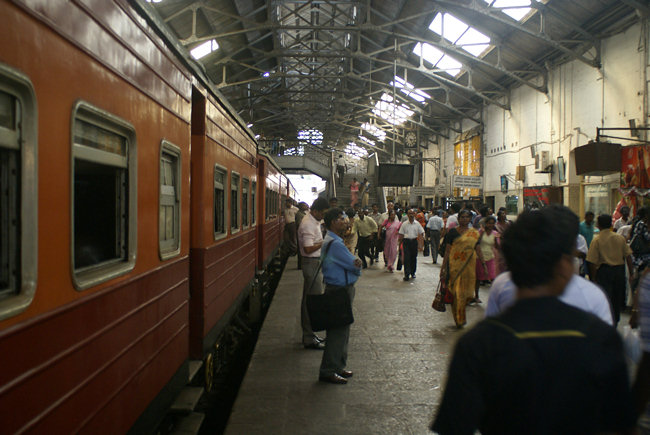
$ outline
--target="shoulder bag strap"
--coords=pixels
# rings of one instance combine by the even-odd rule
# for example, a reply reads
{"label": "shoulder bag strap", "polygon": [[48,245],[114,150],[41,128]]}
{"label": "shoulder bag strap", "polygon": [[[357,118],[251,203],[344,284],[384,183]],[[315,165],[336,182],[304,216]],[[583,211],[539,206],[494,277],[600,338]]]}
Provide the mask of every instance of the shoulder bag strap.
{"label": "shoulder bag strap", "polygon": [[[318,268],[317,269],[313,277],[312,278],[311,283],[309,287],[309,291],[312,288],[316,278],[322,266],[322,261],[319,260]],[[331,245],[333,241],[329,242],[325,248],[325,249],[323,257],[327,256],[327,254]],[[347,283],[347,278],[346,281]]]}

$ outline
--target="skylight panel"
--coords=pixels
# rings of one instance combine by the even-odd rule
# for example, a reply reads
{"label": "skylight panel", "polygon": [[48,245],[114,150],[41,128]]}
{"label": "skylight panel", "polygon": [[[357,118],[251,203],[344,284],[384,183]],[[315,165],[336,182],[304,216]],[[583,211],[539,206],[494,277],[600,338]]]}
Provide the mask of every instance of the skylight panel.
{"label": "skylight panel", "polygon": [[395,76],[393,81],[390,82],[390,85],[400,89],[401,92],[410,97],[421,103],[425,102],[426,100],[431,98],[431,96],[425,92],[415,88],[414,85],[407,82],[399,76]]}
{"label": "skylight panel", "polygon": [[369,139],[362,135],[358,135],[359,139],[360,139],[365,142],[372,146],[374,146],[376,145],[376,141]]}
{"label": "skylight panel", "polygon": [[380,141],[384,141],[386,137],[386,132],[374,125],[367,122],[361,125],[361,128],[365,130],[374,136]]}
{"label": "skylight panel", "polygon": [[[438,13],[431,22],[429,29],[438,34],[453,44],[458,46],[477,57],[484,52],[491,42],[489,37],[450,14],[446,13]],[[516,0],[504,0],[507,1],[518,1]],[[484,0],[489,2],[490,0]]]}
{"label": "skylight panel", "polygon": [[456,44],[462,47],[466,51],[478,57],[483,51],[489,47],[490,42],[490,38],[473,28],[469,27],[467,31],[456,41]]}
{"label": "skylight panel", "polygon": [[456,76],[461,70],[463,64],[451,57],[445,54],[440,50],[433,46],[427,43],[417,43],[413,51],[416,54],[421,56],[435,67],[443,70],[452,76]]}
{"label": "skylight panel", "polygon": [[318,145],[322,144],[323,136],[322,132],[316,129],[311,129],[307,130],[303,130],[299,131],[297,137],[299,141],[303,141],[313,145]]}
{"label": "skylight panel", "polygon": [[414,114],[414,111],[410,110],[406,105],[402,104],[398,105],[394,104],[393,99],[390,95],[384,93],[381,98],[381,100],[377,102],[372,112],[393,125],[398,125],[404,123],[408,118]]}
{"label": "skylight panel", "polygon": [[359,146],[355,143],[353,142],[349,142],[344,151],[345,154],[357,159],[364,158],[368,155],[368,151],[363,147]]}
{"label": "skylight panel", "polygon": [[200,59],[204,57],[210,53],[218,49],[219,47],[218,43],[214,40],[207,41],[199,45],[190,51],[191,55],[196,59]]}
{"label": "skylight panel", "polygon": [[483,0],[487,3],[492,7],[496,9],[500,9],[504,13],[517,21],[521,21],[531,10],[531,0]]}

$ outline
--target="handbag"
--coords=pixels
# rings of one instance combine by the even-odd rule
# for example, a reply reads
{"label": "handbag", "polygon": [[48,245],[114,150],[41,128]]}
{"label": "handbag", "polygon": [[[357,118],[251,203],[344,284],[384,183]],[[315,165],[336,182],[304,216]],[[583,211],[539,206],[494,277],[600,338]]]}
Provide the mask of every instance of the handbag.
{"label": "handbag", "polygon": [[352,311],[352,306],[347,286],[341,287],[327,286],[324,294],[314,295],[307,295],[306,303],[311,325],[313,331],[321,331],[345,326],[353,323],[354,319]]}
{"label": "handbag", "polygon": [[[321,294],[306,294],[306,306],[311,325],[313,331],[320,331],[345,326],[354,322],[350,297],[348,292],[347,277],[347,270],[345,273],[346,287],[326,286],[325,293]],[[310,287],[311,288],[322,266],[322,261],[321,261],[312,280]],[[327,256],[331,243],[326,246],[323,257]]]}
{"label": "handbag", "polygon": [[432,303],[432,308],[437,311],[441,312],[445,312],[446,310],[446,306],[444,301],[443,298],[441,282],[440,280]]}

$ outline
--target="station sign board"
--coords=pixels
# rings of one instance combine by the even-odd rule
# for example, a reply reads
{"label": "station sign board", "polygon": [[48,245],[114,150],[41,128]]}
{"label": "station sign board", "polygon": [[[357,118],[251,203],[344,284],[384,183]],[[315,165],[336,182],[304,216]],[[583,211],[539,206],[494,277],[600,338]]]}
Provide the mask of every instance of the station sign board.
{"label": "station sign board", "polygon": [[472,176],[454,175],[452,181],[453,187],[458,188],[466,188],[483,189],[483,176]]}

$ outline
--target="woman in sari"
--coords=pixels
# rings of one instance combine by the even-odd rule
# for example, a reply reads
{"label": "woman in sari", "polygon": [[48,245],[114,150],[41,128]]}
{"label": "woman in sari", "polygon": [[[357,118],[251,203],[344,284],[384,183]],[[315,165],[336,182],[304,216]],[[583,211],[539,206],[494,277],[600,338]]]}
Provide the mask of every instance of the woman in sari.
{"label": "woman in sari", "polygon": [[360,187],[360,184],[355,177],[352,182],[349,187],[350,187],[351,202],[350,207],[354,208],[357,203],[359,200],[358,195]]}
{"label": "woman in sari", "polygon": [[387,268],[389,272],[393,273],[393,266],[397,257],[398,249],[398,233],[402,223],[397,218],[394,210],[390,210],[388,217],[382,224],[381,226],[385,228],[384,255]]}
{"label": "woman in sari", "polygon": [[465,310],[467,305],[474,297],[476,278],[476,248],[480,232],[468,226],[472,215],[468,210],[462,210],[458,215],[458,226],[449,230],[445,238],[446,250],[439,278],[446,281],[447,291],[451,292],[453,299],[451,312],[457,327],[461,329],[466,323],[466,315]]}
{"label": "woman in sari", "polygon": [[496,219],[494,216],[488,216],[484,218],[482,227],[479,231],[479,242],[476,249],[477,258],[476,265],[476,274],[477,276],[475,290],[475,297],[473,302],[479,303],[483,302],[479,298],[479,286],[482,284],[491,284],[497,275],[497,263],[498,265],[497,253],[500,241],[499,234],[495,229]]}

